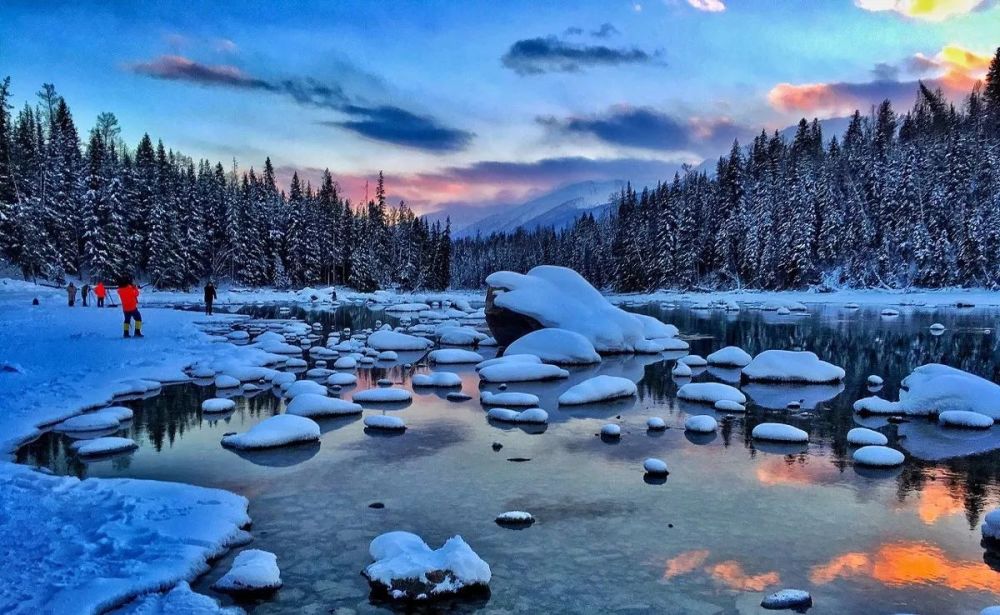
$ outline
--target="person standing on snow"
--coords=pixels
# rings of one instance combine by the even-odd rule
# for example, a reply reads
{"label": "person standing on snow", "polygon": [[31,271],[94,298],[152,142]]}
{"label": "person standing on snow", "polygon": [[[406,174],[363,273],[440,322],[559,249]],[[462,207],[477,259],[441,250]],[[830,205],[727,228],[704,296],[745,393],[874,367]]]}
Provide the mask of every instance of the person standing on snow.
{"label": "person standing on snow", "polygon": [[89,284],[85,284],[81,290],[82,306],[87,308],[88,304],[88,298],[91,291],[91,288]]}
{"label": "person standing on snow", "polygon": [[204,298],[206,315],[212,315],[213,302],[217,297],[216,288],[211,280],[206,283],[204,290]]}
{"label": "person standing on snow", "polygon": [[77,289],[73,282],[70,282],[67,288],[68,306],[70,307],[74,307],[77,293]]}
{"label": "person standing on snow", "polygon": [[106,294],[106,290],[103,281],[99,281],[94,289],[94,293],[97,299],[97,307],[104,307],[104,301]]}
{"label": "person standing on snow", "polygon": [[126,278],[117,290],[120,300],[124,316],[123,337],[128,339],[130,336],[131,322],[134,318],[135,324],[135,328],[134,337],[139,338],[144,337],[141,331],[142,327],[142,319],[138,307],[139,288]]}

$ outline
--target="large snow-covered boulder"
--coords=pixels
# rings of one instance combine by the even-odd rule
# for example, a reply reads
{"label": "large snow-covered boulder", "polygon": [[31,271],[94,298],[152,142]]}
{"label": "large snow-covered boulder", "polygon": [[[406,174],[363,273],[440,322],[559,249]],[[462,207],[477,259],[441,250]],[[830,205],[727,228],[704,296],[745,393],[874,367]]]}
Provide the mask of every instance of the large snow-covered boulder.
{"label": "large snow-covered boulder", "polygon": [[845,378],[845,370],[830,363],[820,360],[813,352],[801,351],[767,350],[757,355],[743,370],[743,376],[752,381],[781,382],[822,383],[839,382]]}
{"label": "large snow-covered boulder", "polygon": [[246,432],[238,434],[227,435],[222,438],[222,444],[227,447],[239,449],[252,449],[269,448],[303,442],[318,441],[321,435],[320,426],[314,421],[305,417],[286,414],[269,417]]}
{"label": "large snow-covered boulder", "polygon": [[579,333],[558,328],[546,328],[531,332],[516,340],[507,347],[504,354],[517,355],[522,354],[533,355],[548,363],[573,365],[598,363],[602,360],[590,340]]}
{"label": "large snow-covered boulder", "polygon": [[899,404],[906,413],[919,415],[958,410],[976,412],[995,419],[1000,419],[1000,386],[973,374],[941,364],[928,364],[917,368],[902,381]]}
{"label": "large snow-covered boulder", "polygon": [[370,543],[369,552],[375,561],[362,571],[376,594],[400,601],[427,601],[457,594],[486,592],[492,574],[489,565],[478,556],[460,536],[451,537],[440,549],[433,550],[418,536],[409,532],[395,531],[380,535]]}
{"label": "large snow-covered boulder", "polygon": [[486,319],[494,338],[502,345],[508,345],[531,331],[543,328],[560,328],[576,332],[588,338],[597,351],[603,353],[616,353],[645,351],[647,340],[661,338],[673,329],[657,327],[646,319],[638,317],[611,304],[579,274],[568,268],[544,265],[531,269],[526,275],[502,270],[487,277],[488,288],[486,311]]}
{"label": "large snow-covered boulder", "polygon": [[432,342],[428,339],[399,332],[386,330],[380,330],[371,334],[368,339],[368,345],[378,351],[420,351],[425,350],[432,346]]}
{"label": "large snow-covered boulder", "polygon": [[638,391],[635,383],[627,378],[605,375],[600,375],[588,379],[571,387],[559,396],[558,401],[560,405],[577,405],[607,401],[634,396]]}

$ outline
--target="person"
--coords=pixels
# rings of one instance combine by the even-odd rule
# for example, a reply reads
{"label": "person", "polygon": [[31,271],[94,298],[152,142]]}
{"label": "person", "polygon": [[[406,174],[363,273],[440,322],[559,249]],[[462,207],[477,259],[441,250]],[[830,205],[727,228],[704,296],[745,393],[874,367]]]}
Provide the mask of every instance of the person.
{"label": "person", "polygon": [[106,289],[102,281],[98,281],[98,282],[94,289],[94,293],[97,300],[97,307],[104,307],[104,302],[106,294]]}
{"label": "person", "polygon": [[77,289],[73,282],[70,282],[66,290],[67,290],[68,303],[69,307],[74,307],[77,293]]}
{"label": "person", "polygon": [[213,303],[217,296],[216,289],[213,282],[209,279],[204,288],[204,298],[206,315],[213,315]]}
{"label": "person", "polygon": [[134,319],[135,324],[134,333],[134,337],[139,338],[144,337],[142,333],[142,319],[138,307],[139,288],[129,279],[125,278],[119,285],[117,292],[119,296],[124,316],[123,337],[130,338],[131,321]]}
{"label": "person", "polygon": [[82,306],[87,308],[88,304],[88,297],[91,291],[91,288],[89,284],[85,284],[81,290]]}

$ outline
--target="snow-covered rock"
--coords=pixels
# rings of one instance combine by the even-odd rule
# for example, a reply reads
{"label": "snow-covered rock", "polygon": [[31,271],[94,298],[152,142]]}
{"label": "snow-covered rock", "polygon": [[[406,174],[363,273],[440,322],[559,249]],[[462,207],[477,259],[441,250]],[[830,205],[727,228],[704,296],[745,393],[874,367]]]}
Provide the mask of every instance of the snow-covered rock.
{"label": "snow-covered rock", "polygon": [[428,358],[431,363],[442,364],[455,364],[478,363],[484,360],[482,355],[476,352],[464,349],[454,348],[448,348],[435,350],[429,353]]}
{"label": "snow-covered rock", "polygon": [[850,430],[847,434],[846,438],[848,443],[855,446],[885,446],[888,442],[888,438],[883,434],[877,431],[868,428],[858,427]]}
{"label": "snow-covered rock", "polygon": [[877,375],[869,375],[867,379],[867,384],[870,386],[879,386],[883,385],[883,378]]}
{"label": "snow-covered rock", "polygon": [[241,383],[240,380],[232,376],[225,374],[221,374],[215,377],[214,386],[219,389],[232,388],[239,387]]}
{"label": "snow-covered rock", "polygon": [[407,428],[403,419],[397,416],[385,415],[369,415],[364,418],[364,425],[368,428],[380,430],[395,431],[402,431]]}
{"label": "snow-covered rock", "polygon": [[667,464],[662,460],[655,458],[647,458],[643,464],[644,469],[647,474],[655,476],[665,476],[669,473]]}
{"label": "snow-covered rock", "polygon": [[532,363],[537,364],[542,362],[540,358],[534,355],[522,354],[518,355],[512,354],[506,354],[502,356],[484,360],[476,364],[475,369],[479,371],[486,367],[497,364],[516,363]]}
{"label": "snow-covered rock", "polygon": [[1000,419],[1000,386],[990,381],[962,370],[939,364],[927,364],[916,369],[903,380],[899,404],[906,413],[920,415],[953,410],[966,410],[986,415],[994,419]]}
{"label": "snow-covered rock", "polygon": [[996,541],[1000,541],[1000,508],[997,508],[986,514],[984,518],[981,530],[984,539]]}
{"label": "snow-covered rock", "polygon": [[877,396],[869,396],[853,402],[853,410],[862,414],[879,414],[884,415],[900,413],[902,410],[898,403],[887,400]]}
{"label": "snow-covered rock", "polygon": [[236,408],[236,403],[234,400],[225,398],[210,398],[202,402],[201,408],[204,413],[219,413],[228,412]]}
{"label": "snow-covered rock", "polygon": [[665,421],[660,417],[651,417],[647,419],[647,429],[654,431],[661,431],[665,430],[667,426]]}
{"label": "snow-covered rock", "polygon": [[677,361],[673,366],[671,370],[672,376],[676,378],[688,378],[692,376],[692,370],[690,366],[683,362]]}
{"label": "snow-covered rock", "polygon": [[548,414],[540,408],[530,408],[522,411],[518,411],[506,408],[493,407],[487,413],[487,418],[494,421],[510,423],[535,424],[546,424],[548,420]]}
{"label": "snow-covered rock", "polygon": [[349,356],[340,356],[334,363],[334,369],[343,369],[347,370],[356,368],[358,363],[357,357]]}
{"label": "snow-covered rock", "polygon": [[123,437],[102,437],[93,439],[76,441],[71,446],[76,453],[81,456],[95,456],[108,455],[133,450],[138,447],[137,443],[132,439]]}
{"label": "snow-covered rock", "polygon": [[505,350],[505,354],[517,355],[524,354],[537,356],[544,362],[558,364],[577,365],[599,363],[601,358],[588,338],[575,332],[557,328],[545,328],[528,333],[510,344]]}
{"label": "snow-covered rock", "polygon": [[718,422],[713,417],[705,415],[694,415],[688,417],[685,422],[685,430],[696,433],[714,433],[718,428]]}
{"label": "snow-covered rock", "polygon": [[514,527],[525,526],[533,524],[535,520],[531,513],[524,511],[508,511],[498,515],[495,519],[495,521],[498,525],[505,526],[512,526]]}
{"label": "snow-covered rock", "polygon": [[335,386],[343,386],[352,385],[357,382],[357,377],[355,374],[347,372],[339,372],[330,375],[326,381],[328,385]]}
{"label": "snow-covered rock", "polygon": [[394,361],[398,360],[398,355],[396,351],[392,350],[385,350],[380,352],[377,356],[377,360],[386,362],[390,361]]}
{"label": "snow-covered rock", "polygon": [[677,392],[677,397],[684,400],[710,404],[714,404],[721,400],[726,400],[742,404],[746,404],[746,397],[740,390],[726,384],[711,382],[697,382],[683,385]]}
{"label": "snow-covered rock", "polygon": [[516,407],[533,407],[538,405],[539,401],[539,397],[530,393],[516,392],[507,392],[495,393],[488,391],[482,391],[480,398],[480,402],[484,405],[493,406]]}
{"label": "snow-covered rock", "polygon": [[936,332],[940,333],[945,331],[946,329],[945,325],[939,323],[935,323],[929,326],[930,332]]}
{"label": "snow-covered rock", "polygon": [[316,367],[306,371],[305,375],[310,378],[325,378],[334,373],[332,370],[326,368]]}
{"label": "snow-covered rock", "polygon": [[378,351],[422,351],[428,349],[433,345],[431,341],[425,338],[394,331],[385,330],[381,330],[373,333],[369,336],[367,342],[370,347]]}
{"label": "snow-covered rock", "polygon": [[359,403],[398,403],[411,401],[412,397],[412,393],[408,390],[396,388],[375,388],[358,392],[353,395],[352,400]]}
{"label": "snow-covered rock", "polygon": [[678,359],[678,363],[682,363],[692,368],[698,368],[706,366],[708,362],[705,358],[698,355],[690,354],[692,355],[687,355]]}
{"label": "snow-covered rock", "polygon": [[440,549],[433,550],[418,536],[409,532],[395,531],[380,535],[371,542],[369,552],[375,562],[366,567],[363,574],[369,581],[374,591],[391,599],[405,601],[428,600],[476,590],[485,591],[491,578],[490,566],[478,556],[460,536],[451,537]]}
{"label": "snow-covered rock", "polygon": [[461,377],[457,374],[452,372],[434,372],[427,374],[418,374],[413,376],[412,383],[413,387],[457,387],[462,385]]}
{"label": "snow-covered rock", "polygon": [[869,445],[857,449],[853,454],[854,463],[866,466],[881,467],[890,467],[902,464],[905,460],[903,453],[889,447],[878,445]]}
{"label": "snow-covered rock", "polygon": [[435,332],[438,336],[439,341],[442,345],[465,346],[473,346],[488,336],[470,327],[460,326],[443,326],[437,328]]}
{"label": "snow-covered rock", "polygon": [[576,405],[607,401],[634,396],[637,392],[637,388],[634,382],[626,378],[606,375],[600,375],[588,379],[571,387],[559,396],[558,401],[560,405]]}
{"label": "snow-covered rock", "polygon": [[282,582],[276,556],[272,553],[257,549],[247,549],[237,554],[230,569],[226,574],[213,584],[212,589],[229,593],[243,593],[272,591],[282,587]]}
{"label": "snow-covered rock", "polygon": [[744,404],[735,401],[730,399],[720,399],[715,401],[713,405],[714,409],[718,411],[734,413],[742,413],[746,412],[746,408]]}
{"label": "snow-covered rock", "polygon": [[976,412],[960,410],[949,410],[940,413],[938,416],[938,423],[944,426],[974,429],[988,429],[993,426],[994,421],[992,417]]}
{"label": "snow-covered rock", "polygon": [[708,355],[707,360],[708,364],[717,366],[736,367],[743,367],[751,363],[752,357],[746,352],[740,348],[735,346],[727,346]]}
{"label": "snow-covered rock", "polygon": [[845,378],[845,372],[842,368],[821,360],[813,352],[801,351],[768,350],[757,355],[743,370],[744,376],[753,381],[822,383],[839,382]]}
{"label": "snow-covered rock", "polygon": [[793,589],[784,589],[768,595],[762,600],[761,605],[764,609],[774,610],[797,609],[805,609],[811,607],[813,603],[811,595],[807,592],[803,590]]}
{"label": "snow-covered rock", "polygon": [[86,413],[65,420],[54,427],[58,431],[72,433],[93,432],[117,429],[122,421],[126,421],[132,419],[132,410],[121,406],[113,406],[108,408]]}
{"label": "snow-covered rock", "polygon": [[771,441],[802,443],[808,442],[809,438],[808,433],[802,430],[790,425],[778,423],[760,423],[752,431],[752,437],[756,439]]}
{"label": "snow-covered rock", "polygon": [[621,429],[619,425],[611,423],[607,423],[601,427],[600,434],[602,438],[615,439],[619,438],[621,435]]}
{"label": "snow-covered rock", "polygon": [[353,415],[362,413],[362,405],[341,399],[308,393],[295,396],[288,404],[286,410],[287,414],[313,418]]}
{"label": "snow-covered rock", "polygon": [[569,377],[569,372],[557,366],[543,363],[510,362],[495,364],[485,367],[479,371],[480,378],[487,382],[517,382],[551,380]]}
{"label": "snow-covered rock", "polygon": [[308,380],[297,380],[287,386],[284,390],[284,398],[293,399],[299,395],[308,394],[326,396],[327,390],[325,386],[314,381]]}
{"label": "snow-covered rock", "polygon": [[268,448],[303,442],[316,441],[320,438],[321,432],[319,425],[310,419],[300,416],[283,414],[270,417],[259,423],[246,432],[238,434],[223,436],[222,444],[227,447],[239,449],[253,449]]}

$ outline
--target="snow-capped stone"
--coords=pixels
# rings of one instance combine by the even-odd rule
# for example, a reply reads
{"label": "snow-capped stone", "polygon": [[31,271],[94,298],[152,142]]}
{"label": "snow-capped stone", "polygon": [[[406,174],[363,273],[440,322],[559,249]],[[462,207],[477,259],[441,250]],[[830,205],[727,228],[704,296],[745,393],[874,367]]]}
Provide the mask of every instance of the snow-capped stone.
{"label": "snow-capped stone", "polygon": [[807,592],[803,590],[791,589],[783,589],[767,596],[762,600],[761,605],[763,608],[771,610],[800,609],[811,607],[813,603],[811,595]]}
{"label": "snow-capped stone", "polygon": [[588,338],[575,332],[557,328],[544,328],[526,334],[509,345],[505,350],[505,354],[517,355],[524,354],[537,356],[545,363],[576,365],[599,363],[601,358]]}
{"label": "snow-capped stone", "polygon": [[480,378],[487,382],[517,382],[551,380],[569,377],[569,372],[554,365],[540,363],[536,364],[524,362],[511,362],[495,364],[485,367],[479,371]]}
{"label": "snow-capped stone", "polygon": [[228,412],[232,410],[236,407],[236,403],[234,400],[225,398],[210,398],[202,402],[201,408],[204,413],[217,413]]}
{"label": "snow-capped stone", "polygon": [[662,431],[666,429],[666,422],[660,417],[649,417],[646,422],[648,430],[657,431]]}
{"label": "snow-capped stone", "polygon": [[473,346],[481,340],[486,338],[486,335],[470,327],[460,326],[441,326],[436,329],[439,341],[442,345],[465,346]]}
{"label": "snow-capped stone", "polygon": [[782,316],[789,315],[791,314],[791,310],[784,306],[780,306],[776,311],[776,314]]}
{"label": "snow-capped stone", "polygon": [[238,449],[250,449],[269,448],[302,442],[317,441],[321,434],[319,424],[306,417],[284,414],[270,417],[259,423],[246,432],[238,434],[223,436],[221,443],[225,446]]}
{"label": "snow-capped stone", "polygon": [[285,387],[284,394],[284,398],[292,399],[303,394],[311,394],[324,396],[328,393],[325,386],[314,381],[308,380],[298,380]]}
{"label": "snow-capped stone", "polygon": [[314,418],[360,414],[363,410],[360,404],[350,402],[346,400],[308,393],[298,395],[291,400],[286,409],[287,414]]}
{"label": "snow-capped stone", "polygon": [[396,351],[392,350],[385,350],[380,352],[377,356],[377,361],[395,361],[398,359],[398,355]]}
{"label": "snow-capped stone", "polygon": [[373,429],[393,431],[401,431],[406,429],[405,423],[402,418],[397,416],[383,415],[369,415],[364,418],[364,425],[369,428]]}
{"label": "snow-capped stone", "polygon": [[239,387],[241,383],[240,380],[232,376],[225,374],[221,374],[215,377],[215,387],[219,389],[232,388]]}
{"label": "snow-capped stone", "polygon": [[939,364],[929,364],[917,368],[903,380],[899,403],[906,413],[920,415],[953,410],[963,410],[977,412],[995,419],[1000,419],[1000,386],[990,381],[962,370]]}
{"label": "snow-capped stone", "polygon": [[502,422],[508,422],[512,423],[517,422],[517,418],[520,412],[512,409],[497,407],[493,407],[487,413],[487,418],[491,420]]}
{"label": "snow-capped stone", "polygon": [[678,378],[684,378],[691,377],[693,372],[690,366],[683,362],[677,361],[673,366],[671,372],[672,376]]}
{"label": "snow-capped stone", "polygon": [[866,466],[881,467],[890,467],[902,464],[905,460],[903,453],[889,447],[877,445],[869,445],[857,449],[853,454],[854,463]]}
{"label": "snow-capped stone", "polygon": [[84,457],[106,455],[132,450],[138,447],[137,443],[133,439],[122,437],[102,437],[93,439],[76,441],[71,446],[74,451],[79,455]]}
{"label": "snow-capped stone", "polygon": [[867,384],[870,386],[879,386],[883,385],[883,378],[877,375],[870,375],[867,379]]}
{"label": "snow-capped stone", "polygon": [[767,350],[757,355],[743,370],[744,376],[753,381],[794,382],[820,383],[837,382],[843,380],[845,376],[845,372],[842,368],[821,360],[813,352],[801,351]]}
{"label": "snow-capped stone", "polygon": [[236,330],[226,334],[226,337],[231,340],[238,341],[248,340],[250,336],[248,332],[244,330]]}
{"label": "snow-capped stone", "polygon": [[692,355],[687,355],[678,359],[678,362],[685,364],[690,367],[694,368],[699,367],[703,367],[707,365],[708,361],[704,358],[699,355],[690,354]]}
{"label": "snow-capped stone", "polygon": [[958,410],[950,410],[939,413],[938,417],[938,423],[944,426],[965,428],[972,429],[988,429],[993,425],[994,421],[992,417],[977,412]]}
{"label": "snow-capped stone", "polygon": [[545,424],[548,420],[548,414],[540,408],[530,408],[523,411],[518,411],[506,408],[495,407],[490,409],[487,413],[488,419],[500,422],[530,424]]}
{"label": "snow-capped stone", "polygon": [[940,323],[935,323],[931,325],[930,325],[929,329],[933,332],[942,332],[946,330],[946,326]]}
{"label": "snow-capped stone", "polygon": [[463,385],[461,378],[458,374],[451,372],[433,372],[428,374],[418,374],[413,376],[412,381],[412,385],[416,387],[455,387]]}
{"label": "snow-capped stone", "polygon": [[482,361],[476,364],[475,368],[478,372],[483,368],[498,364],[515,363],[532,363],[537,364],[542,363],[541,359],[534,355],[521,354],[517,355],[513,354],[505,354],[505,355]]}
{"label": "snow-capped stone", "polygon": [[406,601],[435,599],[471,590],[487,590],[491,576],[490,566],[478,556],[460,536],[451,537],[440,549],[433,550],[418,536],[409,532],[395,531],[380,535],[371,542],[369,552],[374,562],[365,568],[364,574],[376,592],[394,600]]}
{"label": "snow-capped stone", "polygon": [[558,401],[560,405],[576,405],[607,401],[634,396],[637,392],[637,388],[634,382],[626,378],[606,375],[600,375],[588,379],[573,386],[559,396]]}
{"label": "snow-capped stone", "polygon": [[677,397],[684,400],[710,404],[714,404],[718,401],[723,400],[727,400],[742,404],[746,404],[746,396],[739,390],[731,386],[720,383],[712,382],[697,382],[683,385],[677,392]]}
{"label": "snow-capped stone", "polygon": [[480,401],[483,405],[512,407],[530,407],[537,406],[539,402],[539,397],[530,393],[516,392],[509,392],[493,393],[489,391],[483,391],[480,397]]}
{"label": "snow-capped stone", "polygon": [[708,364],[712,365],[730,367],[743,367],[747,365],[752,361],[752,357],[739,347],[733,346],[727,346],[708,355],[707,360]]}
{"label": "snow-capped stone", "polygon": [[491,337],[486,337],[478,342],[478,346],[483,347],[494,347],[499,345],[495,338]]}
{"label": "snow-capped stone", "polygon": [[778,423],[762,423],[753,428],[752,437],[756,439],[771,441],[802,443],[808,442],[809,438],[808,433],[802,430],[790,425]]}
{"label": "snow-capped stone", "polygon": [[654,476],[664,476],[669,473],[667,465],[664,461],[656,458],[647,458],[643,464],[644,469],[647,474]]}
{"label": "snow-capped stone", "polygon": [[357,382],[357,377],[355,374],[347,372],[339,372],[330,375],[326,381],[328,385],[335,386],[343,386],[352,385]]}
{"label": "snow-capped stone", "polygon": [[508,511],[498,515],[495,519],[495,521],[498,525],[505,526],[525,526],[533,524],[535,520],[533,516],[529,512],[523,511]]}
{"label": "snow-capped stone", "polygon": [[465,402],[473,398],[469,395],[460,391],[453,391],[446,394],[446,400],[454,402]]}
{"label": "snow-capped stone", "polygon": [[308,366],[308,362],[304,359],[296,358],[289,358],[285,363],[285,367],[292,369],[304,368]]}
{"label": "snow-capped stone", "polygon": [[853,411],[865,414],[879,414],[883,415],[900,413],[901,409],[898,403],[887,400],[877,396],[869,396],[853,402]]}
{"label": "snow-capped stone", "polygon": [[747,411],[745,405],[730,399],[720,399],[715,401],[713,405],[714,409],[718,411],[734,413],[742,413]]}
{"label": "snow-capped stone", "polygon": [[984,539],[1000,541],[1000,508],[998,508],[993,510],[985,515],[981,531]]}
{"label": "snow-capped stone", "polygon": [[318,367],[307,370],[305,375],[310,378],[325,378],[334,373],[332,370],[325,368]]}
{"label": "snow-capped stone", "polygon": [[334,363],[334,369],[353,369],[357,367],[358,361],[355,357],[351,356],[340,356]]}
{"label": "snow-capped stone", "polygon": [[600,433],[601,437],[606,438],[615,439],[620,437],[621,433],[621,429],[619,425],[611,423],[609,423],[602,426]]}
{"label": "snow-capped stone", "polygon": [[885,446],[888,442],[888,438],[883,434],[874,430],[861,427],[857,427],[850,430],[847,434],[846,438],[848,443],[855,446]]}
{"label": "snow-capped stone", "polygon": [[86,413],[69,418],[56,425],[55,430],[69,433],[80,432],[95,432],[118,428],[123,420],[128,420],[132,418],[132,411],[126,407],[127,414],[116,409],[123,407],[117,406]]}
{"label": "snow-capped stone", "polygon": [[882,316],[891,317],[899,316],[900,314],[899,310],[892,308],[883,308],[880,313]]}
{"label": "snow-capped stone", "polygon": [[376,388],[358,392],[353,395],[352,400],[359,403],[394,403],[407,402],[412,399],[412,393],[408,390],[396,388]]}
{"label": "snow-capped stone", "polygon": [[231,568],[226,574],[213,584],[212,589],[229,593],[260,592],[275,590],[281,587],[282,583],[276,557],[273,553],[256,549],[247,549],[237,554]]}
{"label": "snow-capped stone", "polygon": [[430,348],[433,344],[431,341],[425,338],[399,332],[386,330],[381,330],[373,333],[369,336],[367,342],[370,347],[378,351],[422,351]]}
{"label": "snow-capped stone", "polygon": [[718,428],[718,422],[713,417],[705,415],[694,415],[688,417],[685,422],[685,430],[696,433],[714,433]]}
{"label": "snow-capped stone", "polygon": [[454,348],[448,348],[435,350],[429,353],[428,359],[431,363],[442,364],[453,364],[476,363],[483,361],[483,356],[476,352],[464,349]]}

